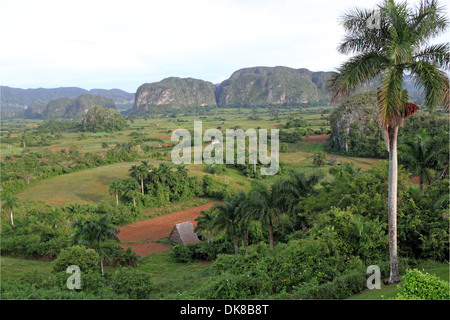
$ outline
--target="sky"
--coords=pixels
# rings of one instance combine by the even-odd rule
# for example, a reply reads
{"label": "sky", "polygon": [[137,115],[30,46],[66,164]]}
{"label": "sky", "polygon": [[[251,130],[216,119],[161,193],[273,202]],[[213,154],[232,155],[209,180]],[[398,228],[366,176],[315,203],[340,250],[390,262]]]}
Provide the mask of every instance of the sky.
{"label": "sky", "polygon": [[[295,68],[306,68],[312,71],[333,71],[349,57],[338,53],[336,49],[344,34],[338,20],[345,11],[356,6],[374,10],[378,0],[184,0],[87,0],[66,1],[46,0],[0,0],[0,85],[22,88],[42,88],[71,87],[112,89],[117,88],[134,93],[141,84],[159,81],[170,76],[195,78],[218,83],[230,77],[233,72],[241,68],[257,66],[285,66]],[[449,41],[448,33],[439,40]]]}

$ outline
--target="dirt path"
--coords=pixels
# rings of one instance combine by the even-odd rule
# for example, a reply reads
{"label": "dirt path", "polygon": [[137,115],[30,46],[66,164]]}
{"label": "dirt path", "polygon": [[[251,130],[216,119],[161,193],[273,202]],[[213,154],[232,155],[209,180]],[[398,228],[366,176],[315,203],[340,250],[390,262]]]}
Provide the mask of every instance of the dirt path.
{"label": "dirt path", "polygon": [[322,134],[318,135],[314,135],[307,137],[303,137],[303,141],[304,140],[308,142],[313,142],[323,144],[325,144],[327,139],[328,139],[330,135],[328,134]]}
{"label": "dirt path", "polygon": [[203,205],[153,218],[120,227],[118,236],[121,242],[137,242],[135,243],[126,243],[122,244],[123,249],[129,247],[140,256],[144,257],[152,253],[160,252],[170,249],[169,245],[160,243],[152,242],[169,236],[175,224],[183,222],[190,221],[196,226],[195,218],[199,216],[201,211],[207,210],[213,206],[216,202],[211,202]]}

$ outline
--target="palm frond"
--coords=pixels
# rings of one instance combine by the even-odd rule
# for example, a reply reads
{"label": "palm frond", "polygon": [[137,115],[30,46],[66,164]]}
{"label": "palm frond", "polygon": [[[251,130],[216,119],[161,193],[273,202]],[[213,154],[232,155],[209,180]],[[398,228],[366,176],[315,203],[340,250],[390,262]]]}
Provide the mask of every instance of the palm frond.
{"label": "palm frond", "polygon": [[388,61],[384,56],[376,52],[370,52],[366,53],[360,54],[353,57],[339,68],[337,73],[332,75],[329,82],[329,89],[333,92],[332,101],[339,99],[348,95],[363,84],[365,82],[371,80],[379,74],[385,67]]}
{"label": "palm frond", "polygon": [[449,109],[449,80],[446,74],[435,65],[426,61],[416,61],[409,64],[409,69],[411,72],[414,81],[417,86],[424,91],[425,97],[425,105],[430,108],[432,108],[440,104]]}
{"label": "palm frond", "polygon": [[433,38],[443,33],[447,29],[449,22],[445,14],[445,8],[438,5],[437,1],[433,0],[422,0],[415,9],[415,12],[411,15],[410,24],[410,29],[412,30],[413,42],[414,43],[419,45],[427,43],[429,38]]}

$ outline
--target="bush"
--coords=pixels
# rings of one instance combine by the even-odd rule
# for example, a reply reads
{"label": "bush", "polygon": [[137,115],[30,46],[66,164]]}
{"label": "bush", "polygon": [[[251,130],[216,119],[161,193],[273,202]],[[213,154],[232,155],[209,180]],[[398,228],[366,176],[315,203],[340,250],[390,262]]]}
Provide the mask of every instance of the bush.
{"label": "bush", "polygon": [[112,287],[115,293],[119,295],[127,295],[131,299],[149,299],[151,293],[153,289],[150,277],[145,273],[135,270],[128,268],[120,268],[116,270],[113,276],[113,285]]}
{"label": "bush", "polygon": [[80,268],[82,272],[86,272],[90,271],[97,270],[100,257],[96,251],[85,247],[80,245],[76,245],[66,249],[62,249],[60,255],[55,261],[54,270],[57,272],[64,271],[71,265],[76,265]]}
{"label": "bush", "polygon": [[449,284],[436,276],[428,273],[425,274],[416,269],[412,269],[407,271],[405,276],[403,278],[403,282],[400,286],[400,292],[397,296],[397,299],[402,300],[402,299],[413,300],[446,300],[450,299],[449,290]]}
{"label": "bush", "polygon": [[291,296],[291,298],[298,299],[343,299],[357,293],[366,288],[367,274],[357,271],[351,272],[351,273],[337,277],[333,281],[318,285],[311,285],[310,283],[306,283],[296,289]]}
{"label": "bush", "polygon": [[188,263],[193,261],[193,252],[187,245],[181,244],[176,244],[172,249],[170,253],[172,258],[174,258],[177,262]]}

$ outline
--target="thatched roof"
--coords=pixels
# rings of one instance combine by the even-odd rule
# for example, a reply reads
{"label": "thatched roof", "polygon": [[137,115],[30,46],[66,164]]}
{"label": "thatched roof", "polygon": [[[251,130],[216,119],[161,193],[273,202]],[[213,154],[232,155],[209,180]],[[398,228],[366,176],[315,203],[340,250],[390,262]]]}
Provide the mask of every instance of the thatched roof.
{"label": "thatched roof", "polygon": [[329,164],[335,164],[340,165],[340,161],[339,161],[338,157],[334,156],[333,155],[329,162]]}
{"label": "thatched roof", "polygon": [[194,231],[194,227],[191,221],[186,221],[188,222],[179,223],[175,225],[170,234],[169,239],[175,242],[186,244],[200,242],[200,241],[197,235]]}

